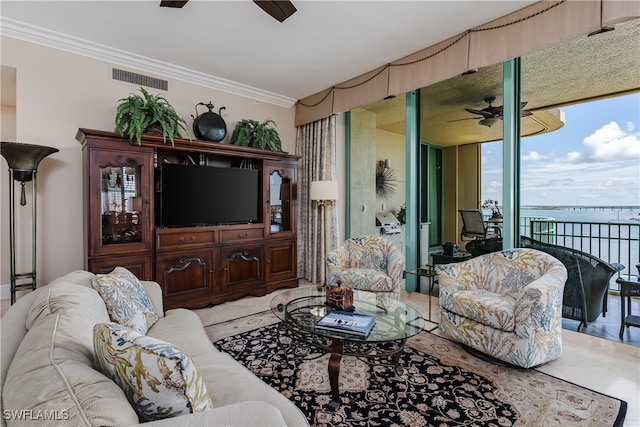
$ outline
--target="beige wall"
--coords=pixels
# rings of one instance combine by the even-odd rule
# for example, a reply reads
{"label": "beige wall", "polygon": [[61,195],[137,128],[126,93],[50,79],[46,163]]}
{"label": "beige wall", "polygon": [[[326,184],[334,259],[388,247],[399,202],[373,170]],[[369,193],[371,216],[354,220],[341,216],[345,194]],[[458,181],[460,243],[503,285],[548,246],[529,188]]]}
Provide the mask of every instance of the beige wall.
{"label": "beige wall", "polygon": [[405,203],[406,199],[406,148],[405,135],[376,129],[376,166],[379,161],[390,160],[394,179],[394,193],[388,199],[377,198],[376,212],[387,212],[391,211],[395,213],[399,211],[401,205]]}
{"label": "beige wall", "polygon": [[444,242],[456,242],[462,245],[460,234],[463,225],[458,209],[474,209],[479,207],[481,184],[481,152],[480,144],[470,144],[445,148],[443,154],[444,171],[443,175],[444,185]]}
{"label": "beige wall", "polygon": [[[82,182],[84,175],[82,169],[81,145],[74,138],[79,127],[113,131],[113,120],[118,100],[137,90],[137,85],[111,80],[111,68],[115,67],[169,80],[169,91],[163,94],[190,126],[195,103],[211,101],[218,108],[224,105],[223,117],[228,127],[227,142],[237,121],[248,118],[261,121],[269,117],[275,121],[282,140],[284,151],[295,152],[294,110],[219,91],[81,56],[6,37],[1,37],[2,64],[16,69],[15,140],[21,142],[51,146],[61,150],[42,161],[38,170],[38,283],[42,285],[63,274],[83,267],[82,204]],[[9,264],[8,237],[4,231],[8,229],[8,202],[7,165],[3,157],[0,164],[0,195],[2,228],[1,251],[1,284],[9,284]],[[25,269],[30,272],[30,257],[19,250],[17,270]],[[18,242],[30,244],[30,237],[19,231]],[[16,215],[30,218],[30,209],[23,209]]]}
{"label": "beige wall", "polygon": [[376,114],[363,109],[356,109],[352,111],[351,127],[351,163],[350,167],[351,203],[350,211],[351,227],[351,236],[358,236],[371,234],[375,227],[375,216],[377,205],[375,188],[376,142]]}

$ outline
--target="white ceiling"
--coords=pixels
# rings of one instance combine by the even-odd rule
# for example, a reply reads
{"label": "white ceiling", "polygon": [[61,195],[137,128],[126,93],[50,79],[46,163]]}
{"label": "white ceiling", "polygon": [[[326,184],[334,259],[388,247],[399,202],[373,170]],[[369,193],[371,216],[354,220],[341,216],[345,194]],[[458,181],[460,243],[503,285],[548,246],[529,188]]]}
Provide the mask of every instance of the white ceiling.
{"label": "white ceiling", "polygon": [[239,88],[246,93],[256,89],[276,95],[282,105],[289,104],[424,48],[536,2],[527,0],[491,1],[316,1],[292,0],[298,11],[282,23],[269,16],[251,1],[212,1],[190,0],[183,9],[160,8],[160,0],[130,1],[3,1],[0,5],[4,35],[8,35],[7,28],[25,27],[31,33],[44,30],[43,39],[53,42],[60,35],[70,36],[179,67],[184,71],[212,77],[229,91]]}

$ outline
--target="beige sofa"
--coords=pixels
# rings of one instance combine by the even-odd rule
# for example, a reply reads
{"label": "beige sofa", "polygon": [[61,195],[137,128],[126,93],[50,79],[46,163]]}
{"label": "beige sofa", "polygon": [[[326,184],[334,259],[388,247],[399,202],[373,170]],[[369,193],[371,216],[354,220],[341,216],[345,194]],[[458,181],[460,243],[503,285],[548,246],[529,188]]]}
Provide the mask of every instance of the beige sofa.
{"label": "beige sofa", "polygon": [[[114,426],[139,424],[138,417],[119,387],[96,369],[93,345],[93,325],[110,321],[103,299],[91,286],[94,274],[84,271],[75,271],[55,280],[18,300],[1,318],[1,361],[2,425]],[[300,410],[290,401],[258,378],[228,355],[217,350],[211,343],[198,316],[190,310],[176,309],[163,312],[161,290],[156,282],[142,282],[160,318],[149,330],[147,335],[172,343],[190,355],[201,374],[214,405],[213,409],[158,421],[150,422],[144,425],[187,426],[205,425],[210,426],[306,426],[308,422]]]}

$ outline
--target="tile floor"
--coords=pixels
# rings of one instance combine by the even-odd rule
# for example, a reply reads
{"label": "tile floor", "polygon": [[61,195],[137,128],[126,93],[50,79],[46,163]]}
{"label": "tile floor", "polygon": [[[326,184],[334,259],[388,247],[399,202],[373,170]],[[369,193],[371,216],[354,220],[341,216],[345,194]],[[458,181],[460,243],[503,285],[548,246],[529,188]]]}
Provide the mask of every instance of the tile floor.
{"label": "tile floor", "polygon": [[[619,336],[621,322],[621,303],[619,295],[610,294],[608,298],[606,317],[601,316],[593,322],[588,324],[586,328],[582,327],[581,332],[589,335],[640,347],[640,328],[634,327],[626,327],[622,339]],[[563,319],[563,328],[575,331],[580,322],[568,319]],[[640,315],[640,299],[632,299],[631,312],[636,315]]]}

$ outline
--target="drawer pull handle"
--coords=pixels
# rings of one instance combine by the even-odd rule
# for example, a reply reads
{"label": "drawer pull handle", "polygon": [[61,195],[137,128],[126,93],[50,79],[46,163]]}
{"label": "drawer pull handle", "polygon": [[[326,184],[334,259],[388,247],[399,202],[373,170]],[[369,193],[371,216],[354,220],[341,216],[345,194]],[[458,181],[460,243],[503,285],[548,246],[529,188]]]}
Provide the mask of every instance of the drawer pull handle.
{"label": "drawer pull handle", "polygon": [[240,235],[242,234],[238,233],[238,238],[244,238],[248,237],[248,232],[245,232],[244,235]]}
{"label": "drawer pull handle", "polygon": [[182,235],[179,240],[183,243],[190,243],[195,241],[196,240],[195,236],[191,236],[191,238],[187,241]]}

